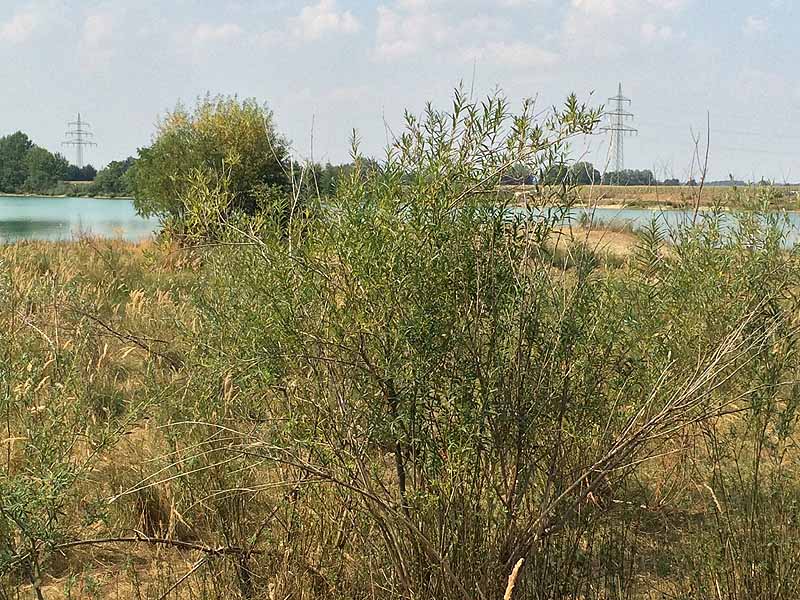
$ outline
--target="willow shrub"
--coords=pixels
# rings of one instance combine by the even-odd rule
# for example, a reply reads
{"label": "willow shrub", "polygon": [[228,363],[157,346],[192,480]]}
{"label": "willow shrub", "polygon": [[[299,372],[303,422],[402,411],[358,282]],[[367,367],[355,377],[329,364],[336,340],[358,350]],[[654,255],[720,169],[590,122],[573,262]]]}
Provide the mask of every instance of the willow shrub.
{"label": "willow shrub", "polygon": [[[779,226],[757,222],[731,235],[713,218],[686,230],[674,249],[665,252],[657,234],[642,241],[635,266],[623,273],[607,273],[590,248],[576,253],[561,245],[558,229],[575,195],[568,186],[539,186],[522,207],[497,189],[505,173],[521,164],[541,175],[564,161],[569,137],[591,131],[600,114],[572,99],[538,123],[529,105],[516,117],[500,97],[475,105],[457,95],[451,112],[412,117],[379,166],[366,169],[356,147],[353,170],[315,211],[322,219],[290,209],[289,222],[232,223],[225,227],[231,249],[212,254],[198,300],[204,318],[192,390],[202,399],[177,410],[174,443],[189,449],[205,444],[215,461],[199,480],[192,462],[180,480],[188,488],[213,488],[217,517],[202,516],[229,540],[256,548],[266,541],[273,551],[238,567],[241,592],[248,597],[259,584],[298,590],[288,574],[310,573],[312,595],[346,594],[353,597],[499,598],[514,564],[526,560],[517,588],[520,597],[548,598],[632,595],[654,551],[640,543],[647,499],[673,501],[663,490],[698,473],[688,465],[691,441],[721,420],[759,418],[760,406],[787,403],[784,376],[794,375],[792,290],[796,283],[795,257],[781,248]],[[672,459],[670,470],[652,468]]]}
{"label": "willow shrub", "polygon": [[140,215],[162,217],[166,232],[173,237],[208,235],[211,222],[204,223],[197,232],[191,216],[190,204],[200,200],[193,197],[218,187],[224,187],[227,196],[222,217],[229,217],[238,213],[253,215],[263,208],[265,199],[287,194],[291,186],[288,142],[278,133],[271,110],[253,99],[208,95],[199,99],[191,111],[179,105],[160,121],[151,146],[141,149],[132,178],[135,206]]}
{"label": "willow shrub", "polygon": [[[591,132],[600,114],[571,99],[539,121],[531,104],[514,116],[500,97],[475,105],[457,94],[452,111],[407,118],[406,128],[377,165],[354,152],[354,167],[324,202],[299,189],[248,218],[235,211],[228,175],[192,170],[191,184],[203,192],[181,198],[204,255],[191,311],[168,312],[147,326],[126,309],[123,339],[157,340],[149,328],[184,328],[180,341],[162,340],[136,376],[130,404],[82,428],[97,393],[85,376],[106,356],[100,330],[85,325],[85,315],[119,316],[121,282],[73,282],[54,298],[50,279],[23,291],[9,269],[0,282],[6,328],[13,335],[0,337],[0,392],[9,445],[0,484],[0,569],[9,592],[42,582],[59,558],[94,543],[149,544],[151,535],[206,550],[189,572],[173,577],[179,592],[199,597],[500,598],[511,570],[523,560],[515,592],[517,598],[618,598],[643,596],[794,598],[796,585],[790,569],[798,552],[796,450],[793,443],[797,417],[796,293],[800,271],[779,219],[752,211],[732,218],[711,212],[675,231],[671,245],[657,226],[644,231],[628,265],[611,269],[587,245],[565,246],[560,230],[575,195],[568,185],[541,185],[527,195],[524,207],[499,186],[508,172],[520,167],[543,176],[565,161],[570,136]],[[132,465],[120,465],[112,498],[82,483],[85,473],[100,474],[117,438],[144,411],[155,424]],[[52,352],[64,302],[81,309],[82,320],[68,322],[81,344]],[[74,515],[84,513],[92,528],[83,532]],[[31,306],[53,306],[35,321]],[[163,581],[157,594],[171,593],[174,583]],[[98,257],[116,273],[116,258]],[[143,513],[138,526],[123,515]]]}

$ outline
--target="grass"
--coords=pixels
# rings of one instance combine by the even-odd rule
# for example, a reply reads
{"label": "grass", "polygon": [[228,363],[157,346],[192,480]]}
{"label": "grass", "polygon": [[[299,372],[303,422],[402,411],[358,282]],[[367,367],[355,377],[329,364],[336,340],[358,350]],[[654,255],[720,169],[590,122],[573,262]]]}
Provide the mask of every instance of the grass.
{"label": "grass", "polygon": [[[581,204],[591,206],[625,208],[661,208],[681,210],[694,208],[699,194],[701,207],[709,207],[720,206],[733,209],[747,208],[752,203],[753,191],[760,188],[741,188],[729,186],[706,186],[700,191],[699,187],[679,186],[629,186],[596,185],[592,186],[581,186],[576,189],[577,200]],[[798,187],[780,187],[778,188],[761,188],[762,193],[768,191],[767,204],[771,209],[800,210],[800,198]],[[513,188],[517,194],[527,194],[523,185]]]}
{"label": "grass", "polygon": [[[190,332],[200,330],[196,292],[215,277],[213,255],[150,243],[139,244],[85,239],[75,243],[24,243],[0,247],[0,262],[6,275],[0,323],[7,333],[3,350],[17,365],[4,371],[6,387],[16,400],[5,406],[6,433],[0,468],[11,479],[32,468],[29,435],[37,429],[79,431],[80,435],[39,444],[40,449],[52,444],[71,453],[70,464],[76,468],[92,455],[91,468],[76,478],[60,503],[59,538],[164,537],[211,549],[235,542],[239,533],[221,531],[210,513],[220,510],[230,524],[253,527],[277,517],[269,529],[269,554],[249,557],[255,589],[310,598],[346,593],[367,594],[352,586],[364,564],[357,555],[331,553],[343,531],[328,530],[321,520],[325,495],[306,495],[307,508],[292,508],[294,501],[273,512],[302,487],[281,485],[271,470],[234,463],[220,471],[212,448],[200,452],[190,439],[177,440],[163,425],[190,417],[209,392],[215,397],[219,422],[234,430],[251,421],[238,412],[256,409],[260,386],[233,372],[212,391],[196,376],[207,369]],[[756,532],[742,521],[752,501],[723,495],[714,481],[735,476],[733,457],[753,452],[750,444],[736,444],[726,434],[744,425],[733,415],[711,426],[730,446],[718,464],[701,430],[693,432],[679,455],[669,454],[642,469],[631,488],[595,492],[586,506],[602,512],[604,523],[581,535],[580,545],[600,562],[580,577],[605,577],[601,562],[616,552],[631,571],[615,584],[656,593],[678,593],[715,584],[701,573],[710,566],[702,553],[743,525],[737,545]],[[235,564],[225,560],[202,561],[205,553],[141,543],[112,543],[72,548],[42,562],[36,585],[45,598],[119,598],[160,597],[188,573],[193,573],[171,597],[220,598],[243,593]],[[600,257],[608,280],[622,283],[634,276],[632,257],[641,243],[637,233],[574,229],[557,266],[569,278],[582,259],[572,255],[577,244]],[[264,486],[260,494],[247,493],[245,504],[215,505],[214,490],[230,488],[228,469],[245,469],[247,486]],[[765,464],[762,477],[780,477],[787,499],[797,495],[791,446],[786,446],[781,462]],[[5,573],[5,593],[33,597],[35,587],[14,569]],[[765,527],[791,505],[773,505],[774,498],[760,508]],[[746,580],[750,575],[736,572],[741,554],[714,568]],[[182,480],[171,475],[191,472],[199,466],[211,471]],[[785,552],[794,547],[792,528],[782,533]],[[139,484],[158,472],[161,483],[143,488]],[[505,594],[510,597],[520,570],[517,564]],[[602,245],[607,236],[621,240],[611,248]],[[182,365],[191,361],[195,375]],[[509,575],[497,574],[499,585]],[[246,515],[229,512],[246,508]]]}
{"label": "grass", "polygon": [[[750,195],[742,195],[742,188],[719,186],[704,187],[701,194],[699,187],[679,186],[601,186],[582,186],[578,192],[580,200],[586,204],[611,205],[623,205],[627,207],[663,207],[679,209],[693,208],[699,196],[702,207],[722,206],[730,208],[742,208]],[[797,188],[780,187],[782,188],[770,188],[769,207],[796,210],[800,207],[800,197],[796,194]]]}
{"label": "grass", "polygon": [[[518,163],[546,173],[573,135],[589,132],[601,116],[572,97],[539,128],[530,103],[515,117],[499,95],[478,106],[457,92],[451,115],[429,109],[420,119],[408,115],[406,129],[379,168],[369,167],[354,148],[354,167],[324,200],[300,188],[291,199],[267,196],[257,217],[231,216],[230,173],[204,172],[190,181],[179,226],[183,244],[84,240],[73,243],[20,243],[0,249],[0,598],[317,598],[479,600],[504,597],[546,599],[795,599],[800,592],[800,481],[796,435],[800,413],[800,256],[784,247],[779,215],[744,210],[723,222],[713,211],[666,236],[655,226],[626,230],[560,227],[565,216],[498,212],[497,174]],[[572,189],[544,189],[539,199],[565,211]],[[764,207],[772,192],[741,200]]]}

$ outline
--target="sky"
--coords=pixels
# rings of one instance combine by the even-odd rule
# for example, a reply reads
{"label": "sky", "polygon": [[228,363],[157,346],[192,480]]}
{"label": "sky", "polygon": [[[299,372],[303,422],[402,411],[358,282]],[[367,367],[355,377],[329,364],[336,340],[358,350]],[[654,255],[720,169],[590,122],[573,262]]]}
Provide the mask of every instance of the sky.
{"label": "sky", "polygon": [[[653,169],[658,177],[690,177],[694,147],[692,132],[705,138],[707,114],[711,123],[709,177],[800,181],[800,37],[800,0],[385,0],[376,3],[351,0],[110,0],[0,0],[0,134],[23,130],[38,144],[71,157],[71,149],[61,147],[67,123],[79,113],[91,124],[99,146],[88,151],[88,160],[97,166],[136,154],[136,149],[150,144],[158,118],[180,101],[189,105],[206,92],[254,97],[271,107],[279,130],[291,141],[296,157],[334,163],[348,161],[350,132],[357,130],[364,153],[380,155],[391,135],[402,129],[404,110],[420,113],[428,101],[445,110],[459,81],[477,98],[501,90],[514,107],[533,96],[541,108],[561,104],[570,92],[593,105],[606,104],[621,82],[639,133],[625,140],[626,168]],[[574,141],[573,154],[602,168],[608,160],[608,137],[597,135]]]}

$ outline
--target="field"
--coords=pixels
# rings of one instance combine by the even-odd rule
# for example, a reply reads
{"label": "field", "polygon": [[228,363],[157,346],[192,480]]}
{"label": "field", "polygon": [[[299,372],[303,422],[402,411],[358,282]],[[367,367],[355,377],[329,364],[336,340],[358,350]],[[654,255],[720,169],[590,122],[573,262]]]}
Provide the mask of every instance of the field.
{"label": "field", "polygon": [[[738,208],[751,198],[751,194],[743,194],[741,188],[718,186],[703,187],[702,192],[699,187],[677,186],[603,186],[583,186],[578,190],[579,197],[585,204],[612,205],[622,205],[632,207],[664,206],[674,208],[691,208],[700,198],[700,205],[708,207],[718,205],[734,208]],[[800,199],[797,188],[770,188],[767,200],[771,208],[784,208],[794,210],[800,208]]]}
{"label": "field", "polygon": [[[597,185],[576,187],[577,200],[580,204],[604,207],[615,207],[643,208],[656,207],[686,209],[694,207],[698,202],[701,207],[719,206],[729,208],[751,208],[759,188],[741,188],[721,186],[708,186],[703,188],[684,186],[624,186]],[[765,188],[760,191],[759,204],[764,203],[773,209],[800,210],[800,188],[788,186],[776,188]],[[524,196],[527,192],[523,185],[510,188],[519,196]]]}

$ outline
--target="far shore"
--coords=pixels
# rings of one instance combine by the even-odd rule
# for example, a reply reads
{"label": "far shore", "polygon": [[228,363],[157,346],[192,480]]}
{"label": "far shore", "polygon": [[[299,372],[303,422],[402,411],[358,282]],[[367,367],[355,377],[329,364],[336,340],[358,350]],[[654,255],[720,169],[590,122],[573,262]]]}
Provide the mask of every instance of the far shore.
{"label": "far shore", "polygon": [[0,192],[0,197],[13,197],[36,198],[45,198],[64,199],[68,198],[81,199],[117,200],[133,200],[133,197],[125,196],[106,196],[102,195],[88,196],[79,196],[64,194],[48,194],[26,193],[6,193]]}

